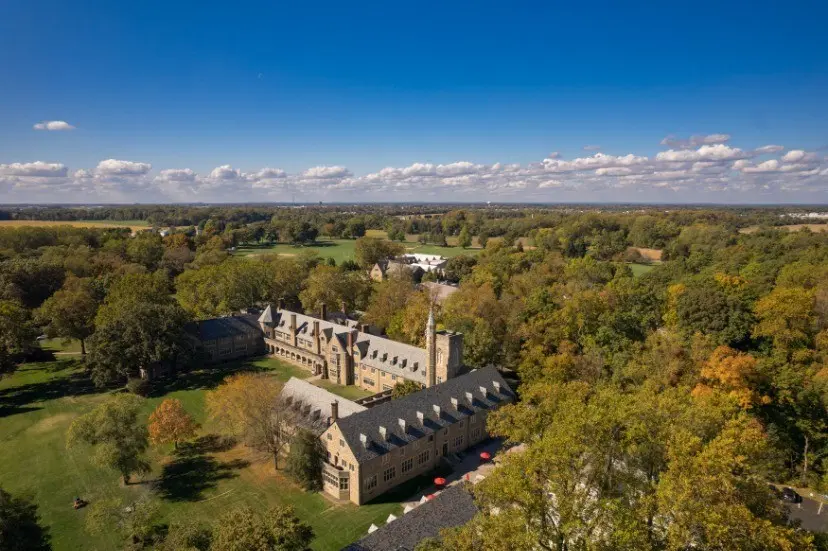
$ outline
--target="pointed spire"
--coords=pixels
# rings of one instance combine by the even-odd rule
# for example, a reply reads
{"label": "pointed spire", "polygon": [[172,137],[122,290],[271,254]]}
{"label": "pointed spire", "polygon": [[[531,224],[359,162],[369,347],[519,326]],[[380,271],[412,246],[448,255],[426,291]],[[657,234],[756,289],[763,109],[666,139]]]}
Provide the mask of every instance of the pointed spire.
{"label": "pointed spire", "polygon": [[427,333],[430,332],[435,329],[435,322],[434,318],[433,307],[431,307],[429,313],[426,330],[427,330]]}

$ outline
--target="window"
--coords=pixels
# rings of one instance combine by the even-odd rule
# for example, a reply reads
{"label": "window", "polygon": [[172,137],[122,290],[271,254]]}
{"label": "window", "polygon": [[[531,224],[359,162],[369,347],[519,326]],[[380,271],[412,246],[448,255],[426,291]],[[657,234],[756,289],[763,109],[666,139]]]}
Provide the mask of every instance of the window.
{"label": "window", "polygon": [[432,442],[434,439],[433,435],[429,435],[428,440],[430,442]]}
{"label": "window", "polygon": [[373,475],[365,479],[364,486],[364,487],[366,491],[370,491],[377,487],[377,476]]}
{"label": "window", "polygon": [[345,443],[343,439],[340,439],[339,442],[340,446],[343,447],[345,446]]}
{"label": "window", "polygon": [[337,477],[331,473],[323,471],[323,477],[326,483],[336,487],[339,485],[339,481]]}
{"label": "window", "polygon": [[331,433],[328,433],[327,435],[327,439],[330,441],[332,441],[333,438]]}
{"label": "window", "polygon": [[342,490],[348,490],[349,488],[349,479],[347,478],[340,478],[339,481],[339,489]]}
{"label": "window", "polygon": [[417,458],[417,465],[421,465],[429,461],[430,456],[430,452],[427,450],[420,453]]}
{"label": "window", "polygon": [[231,354],[232,350],[231,348],[227,347],[223,347],[219,349],[219,355],[224,356]]}
{"label": "window", "polygon": [[355,465],[351,464],[349,466],[350,471],[354,472],[354,466]]}
{"label": "window", "polygon": [[236,346],[236,351],[239,352],[246,352],[248,347],[247,344],[242,344],[244,345],[240,345]]}
{"label": "window", "polygon": [[405,447],[401,447],[400,450],[400,454],[401,456],[405,456],[407,454],[406,449]]}
{"label": "window", "polygon": [[371,372],[373,375],[376,371],[376,369],[375,368],[371,368]]}
{"label": "window", "polygon": [[375,382],[374,380],[367,377],[363,377],[363,383],[370,386],[375,386]]}
{"label": "window", "polygon": [[478,439],[480,436],[480,428],[473,428],[471,431],[471,438],[474,439]]}
{"label": "window", "polygon": [[420,446],[420,442],[419,441],[415,441],[413,444],[413,448],[416,450],[418,450]]}
{"label": "window", "polygon": [[382,391],[387,391],[392,389],[392,387],[390,385],[386,384],[382,384]]}
{"label": "window", "polygon": [[454,439],[454,447],[455,449],[459,448],[463,445],[464,439],[465,438],[462,435],[458,436]]}
{"label": "window", "polygon": [[397,377],[397,376],[392,374],[391,377],[392,381],[396,381]]}
{"label": "window", "polygon": [[413,458],[411,458],[404,461],[403,462],[401,468],[401,473],[405,473],[409,471],[413,468]]}
{"label": "window", "polygon": [[390,459],[390,455],[386,454],[387,455],[382,456],[382,463],[383,465],[388,464]]}
{"label": "window", "polygon": [[396,475],[396,467],[391,467],[387,469],[386,469],[383,474],[383,478],[384,482],[387,482],[394,479]]}
{"label": "window", "polygon": [[437,380],[435,381],[439,384],[440,383],[442,383],[442,377],[438,377],[436,378]]}

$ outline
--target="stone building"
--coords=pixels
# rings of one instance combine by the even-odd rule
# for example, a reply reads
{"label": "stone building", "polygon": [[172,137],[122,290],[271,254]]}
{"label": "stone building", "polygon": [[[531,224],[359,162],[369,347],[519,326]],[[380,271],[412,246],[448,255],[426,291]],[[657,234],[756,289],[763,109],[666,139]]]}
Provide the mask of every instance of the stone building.
{"label": "stone building", "polygon": [[433,316],[429,321],[426,350],[371,334],[366,327],[357,328],[350,325],[342,325],[322,319],[284,309],[268,306],[257,320],[264,335],[264,346],[268,354],[304,368],[310,372],[342,385],[354,385],[371,392],[383,392],[406,380],[412,380],[424,386],[432,386],[457,376],[462,371],[463,334],[446,331],[436,331]]}
{"label": "stone building", "polygon": [[194,322],[188,325],[187,329],[198,341],[198,347],[207,363],[215,363],[265,354],[265,349],[257,314],[242,314],[240,315],[223,317]]}
{"label": "stone building", "polygon": [[433,385],[420,391],[333,421],[320,437],[326,449],[326,461],[323,467],[323,489],[330,495],[362,505],[412,478],[429,472],[435,468],[444,456],[462,451],[487,439],[486,420],[490,412],[513,400],[516,396],[495,368],[487,367]]}
{"label": "stone building", "polygon": [[414,253],[412,254],[405,254],[395,258],[383,260],[375,264],[369,272],[369,276],[372,280],[381,281],[393,276],[398,276],[406,274],[410,275],[414,281],[419,282],[423,274],[434,271],[441,272],[445,267],[447,263],[447,259],[439,255],[433,255]]}

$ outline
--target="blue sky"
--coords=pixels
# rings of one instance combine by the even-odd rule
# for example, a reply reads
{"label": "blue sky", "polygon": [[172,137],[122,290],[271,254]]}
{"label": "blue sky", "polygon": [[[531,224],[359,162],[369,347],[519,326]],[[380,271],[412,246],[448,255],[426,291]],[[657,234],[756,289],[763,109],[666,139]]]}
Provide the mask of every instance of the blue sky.
{"label": "blue sky", "polygon": [[[825,202],[828,185],[828,43],[826,2],[721,2],[714,4],[646,2],[474,2],[287,2],[75,2],[8,0],[0,5],[0,193],[10,201],[63,201],[284,200],[288,195],[309,200],[499,200],[784,201]],[[660,144],[668,134],[688,141],[692,135],[721,137],[670,145]],[[35,124],[63,120],[72,130],[35,130]],[[692,156],[656,156],[669,150],[697,152]],[[768,154],[756,151],[767,144],[781,146]],[[648,161],[618,161],[629,154]]]}

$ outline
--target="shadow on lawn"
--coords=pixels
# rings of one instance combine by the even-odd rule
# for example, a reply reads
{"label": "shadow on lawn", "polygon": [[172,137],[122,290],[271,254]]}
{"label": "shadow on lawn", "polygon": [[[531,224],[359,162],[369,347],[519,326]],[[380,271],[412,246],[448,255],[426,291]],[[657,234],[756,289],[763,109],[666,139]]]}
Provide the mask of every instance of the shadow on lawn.
{"label": "shadow on lawn", "polygon": [[262,369],[249,361],[236,361],[225,364],[218,364],[176,374],[169,377],[153,381],[150,397],[159,397],[175,391],[205,389],[212,389],[219,385],[227,376],[240,372],[262,371]]}
{"label": "shadow on lawn", "polygon": [[[95,387],[86,371],[76,371],[61,377],[56,377],[43,382],[33,383],[5,388],[0,390],[0,418],[20,413],[42,409],[34,406],[39,402],[47,401],[69,396],[80,396],[102,392],[106,390]],[[23,368],[29,370],[44,370],[56,373],[79,367],[75,362],[60,362],[53,366],[33,367]]]}
{"label": "shadow on lawn", "polygon": [[214,488],[218,481],[238,476],[237,471],[248,466],[248,461],[238,459],[227,462],[221,462],[207,454],[211,452],[225,451],[235,446],[235,441],[215,435],[208,435],[183,445],[175,453],[175,459],[163,467],[161,475],[155,486],[160,496],[164,499],[177,502],[186,501],[198,501],[202,499],[204,491]]}

